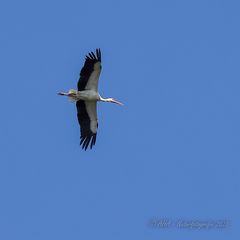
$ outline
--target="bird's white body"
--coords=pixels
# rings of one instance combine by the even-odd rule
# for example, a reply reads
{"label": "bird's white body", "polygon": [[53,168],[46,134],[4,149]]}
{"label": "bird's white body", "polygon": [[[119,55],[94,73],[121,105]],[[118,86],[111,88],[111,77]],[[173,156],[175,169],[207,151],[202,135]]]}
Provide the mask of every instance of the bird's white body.
{"label": "bird's white body", "polygon": [[78,91],[77,96],[80,97],[78,98],[82,100],[93,101],[99,101],[101,98],[98,92],[97,92],[93,90],[86,90],[82,91]]}
{"label": "bird's white body", "polygon": [[75,102],[79,100],[90,101],[100,101],[101,97],[100,97],[99,93],[93,90],[87,90],[79,91],[72,89],[68,92],[68,95],[69,99],[73,102]]}

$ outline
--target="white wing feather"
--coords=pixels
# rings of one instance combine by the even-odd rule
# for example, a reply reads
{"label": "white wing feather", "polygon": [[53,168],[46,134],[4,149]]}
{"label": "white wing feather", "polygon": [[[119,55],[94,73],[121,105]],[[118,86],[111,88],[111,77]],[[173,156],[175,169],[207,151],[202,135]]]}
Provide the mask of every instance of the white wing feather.
{"label": "white wing feather", "polygon": [[86,110],[90,119],[90,128],[93,133],[96,133],[97,131],[98,124],[97,113],[97,106],[96,108],[97,103],[94,101],[85,101]]}
{"label": "white wing feather", "polygon": [[94,70],[91,74],[86,85],[85,89],[88,90],[93,90],[97,92],[98,90],[98,83],[101,70],[101,64],[102,63],[98,62],[94,64]]}

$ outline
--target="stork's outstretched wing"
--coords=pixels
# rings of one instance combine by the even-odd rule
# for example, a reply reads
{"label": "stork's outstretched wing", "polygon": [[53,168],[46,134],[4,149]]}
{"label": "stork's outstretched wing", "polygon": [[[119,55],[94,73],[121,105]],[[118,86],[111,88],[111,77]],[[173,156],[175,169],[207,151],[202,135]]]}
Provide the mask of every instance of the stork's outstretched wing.
{"label": "stork's outstretched wing", "polygon": [[90,149],[95,145],[97,132],[98,123],[97,118],[97,109],[96,105],[97,103],[93,101],[86,101],[80,100],[76,102],[77,109],[77,113],[78,121],[80,125],[81,134],[80,141],[80,145],[82,145],[82,149],[88,150],[87,149],[90,143]]}
{"label": "stork's outstretched wing", "polygon": [[101,70],[101,53],[100,49],[96,49],[96,55],[92,52],[90,53],[86,56],[84,65],[82,69],[81,68],[80,77],[78,83],[78,91],[87,90],[93,90],[98,91],[98,82]]}

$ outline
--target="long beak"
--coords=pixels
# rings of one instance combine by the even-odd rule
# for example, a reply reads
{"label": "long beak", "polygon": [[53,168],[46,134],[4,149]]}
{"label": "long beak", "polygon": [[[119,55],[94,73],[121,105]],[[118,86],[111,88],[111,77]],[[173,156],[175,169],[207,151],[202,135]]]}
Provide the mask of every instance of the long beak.
{"label": "long beak", "polygon": [[124,106],[124,104],[114,99],[112,99],[112,103],[115,103],[119,105]]}

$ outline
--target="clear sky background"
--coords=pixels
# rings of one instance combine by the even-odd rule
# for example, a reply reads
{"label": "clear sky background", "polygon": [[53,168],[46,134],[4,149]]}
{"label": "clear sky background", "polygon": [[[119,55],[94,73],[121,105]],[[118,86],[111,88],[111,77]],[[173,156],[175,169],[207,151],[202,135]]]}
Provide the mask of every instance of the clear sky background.
{"label": "clear sky background", "polygon": [[[237,239],[240,235],[239,181],[240,139],[240,95],[240,31],[240,1],[189,0],[175,1],[169,0],[123,1],[76,1],[24,1],[1,1],[0,6],[0,105],[1,109],[0,146],[0,239],[13,240],[116,239],[160,240],[186,239]],[[123,102],[125,107],[104,103],[98,103],[99,128],[97,142],[93,150],[84,152],[79,145],[79,130],[75,106],[65,98],[57,96],[56,92],[75,88],[85,55],[99,47],[102,51],[103,70],[100,79],[99,91],[103,97],[113,97]],[[227,220],[227,226],[222,229],[217,228],[197,230],[176,227],[176,221],[209,221]],[[172,225],[165,229],[151,225],[151,220],[168,219]]]}

